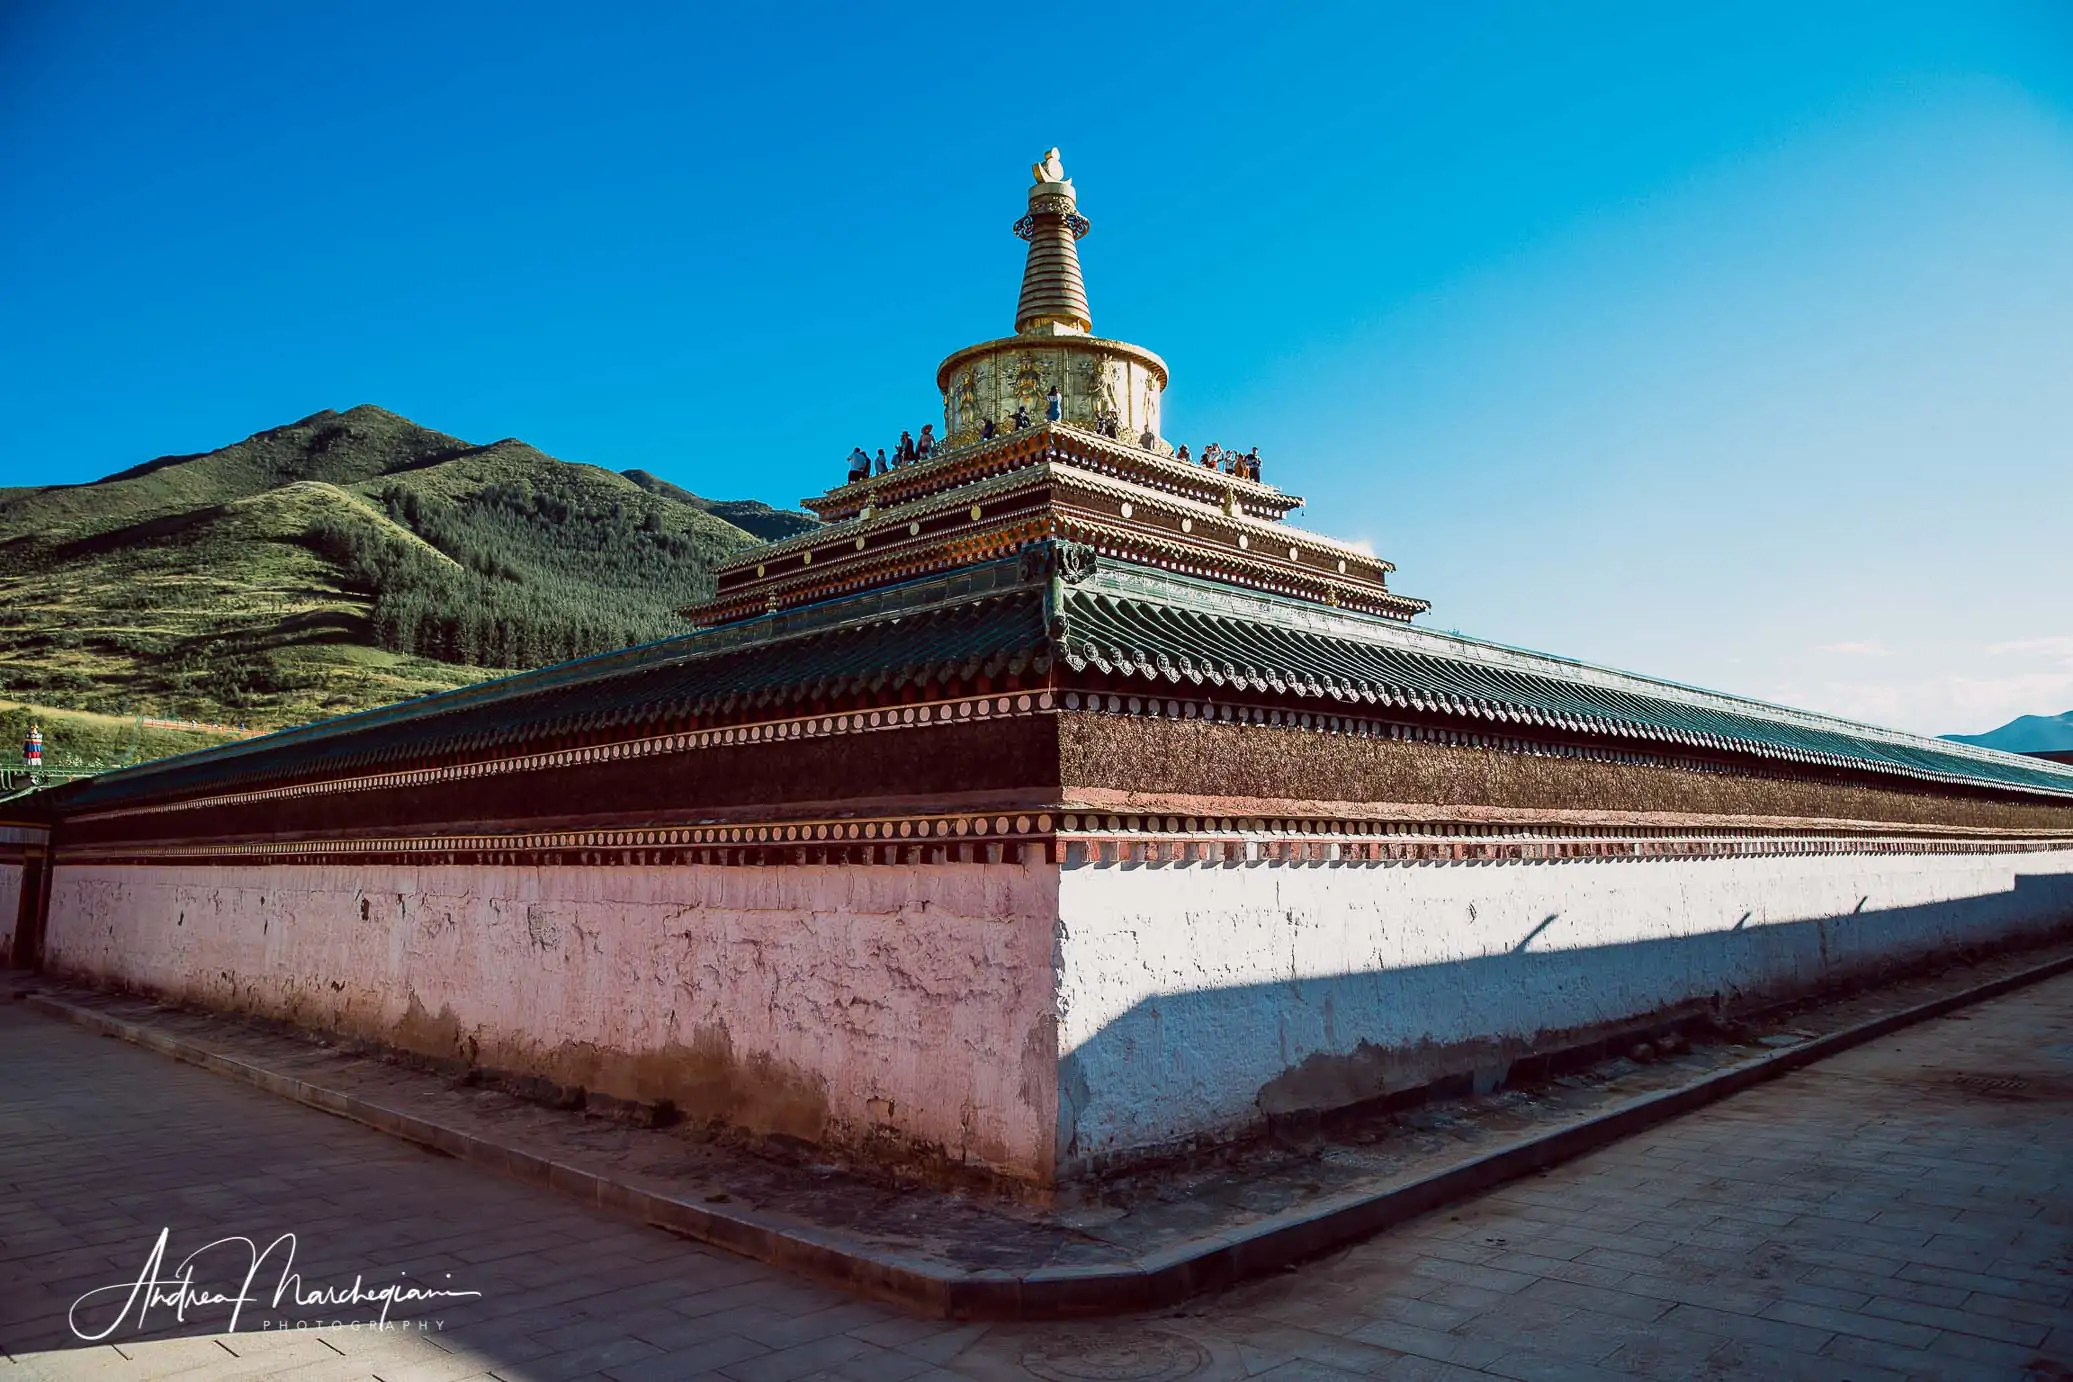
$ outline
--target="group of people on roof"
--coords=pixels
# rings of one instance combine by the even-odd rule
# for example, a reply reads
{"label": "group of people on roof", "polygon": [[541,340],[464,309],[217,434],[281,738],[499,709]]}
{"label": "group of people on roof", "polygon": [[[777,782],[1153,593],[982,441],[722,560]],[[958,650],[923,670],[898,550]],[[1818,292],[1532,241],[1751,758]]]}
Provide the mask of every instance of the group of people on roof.
{"label": "group of people on roof", "polygon": [[997,425],[994,419],[990,417],[983,420],[980,437],[982,441],[993,439],[1004,431],[1011,430],[1023,430],[1031,425],[1031,419],[1027,406],[1018,406],[1005,426]]}
{"label": "group of people on roof", "polygon": [[[1094,431],[1099,435],[1112,439],[1120,439],[1120,417],[1113,413],[1098,413],[1094,421]],[[1148,451],[1157,447],[1158,438],[1155,432],[1148,424],[1137,439],[1140,446]]]}
{"label": "group of people on roof", "polygon": [[918,438],[908,431],[903,429],[890,461],[884,448],[878,449],[874,458],[866,453],[862,447],[855,447],[849,455],[847,479],[852,483],[930,457],[939,445],[932,424],[925,424]]}
{"label": "group of people on roof", "polygon": [[[855,446],[849,456],[847,481],[853,483],[931,457],[939,445],[932,423],[922,427],[919,437],[903,429],[890,459],[881,447],[874,457]],[[1226,451],[1213,441],[1202,452],[1199,463],[1204,467],[1244,479],[1259,481],[1261,463],[1256,445],[1247,452]],[[989,417],[983,420],[979,439],[988,442],[1007,430],[1024,430],[1033,424],[1028,407],[1019,405],[1004,425]],[[1097,415],[1093,426],[1097,434],[1112,439],[1119,437],[1120,418],[1110,411]],[[1060,389],[1054,383],[1045,394],[1045,416],[1050,422],[1062,421],[1063,403]],[[1159,444],[1157,434],[1148,424],[1138,439],[1139,446],[1151,451]],[[1180,446],[1174,457],[1181,462],[1194,463],[1187,446]]]}
{"label": "group of people on roof", "polygon": [[[1211,442],[1202,452],[1199,462],[1203,467],[1229,474],[1236,478],[1248,479],[1256,482],[1261,480],[1261,462],[1256,445],[1243,454],[1235,450],[1225,451],[1217,442]],[[1187,445],[1178,447],[1175,458],[1181,462],[1194,463]]]}

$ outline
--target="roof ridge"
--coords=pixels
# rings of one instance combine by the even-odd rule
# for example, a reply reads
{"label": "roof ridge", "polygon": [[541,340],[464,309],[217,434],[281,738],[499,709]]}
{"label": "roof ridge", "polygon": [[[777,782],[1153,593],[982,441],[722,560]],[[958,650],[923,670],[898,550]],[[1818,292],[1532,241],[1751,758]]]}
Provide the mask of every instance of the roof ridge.
{"label": "roof ridge", "polygon": [[[1105,559],[1087,581],[1067,591],[1060,651],[1071,665],[1113,665],[1112,651],[1125,653],[1126,671],[1167,671],[1172,657],[1254,684],[1283,684],[1359,691],[1359,697],[1489,718],[1488,710],[1524,713],[1528,722],[1602,732],[1641,731],[1641,737],[1700,747],[2019,790],[2073,795],[2073,768],[2014,755],[1987,757],[1957,752],[1944,742],[1632,675],[1453,636],[1442,637],[1380,616],[1306,605],[1281,597],[1246,591],[1241,610],[1231,591],[1160,571]],[[1160,647],[1144,611],[1174,610],[1198,626],[1169,633],[1175,644],[1214,628],[1225,647]],[[1335,668],[1308,647],[1335,643],[1404,660],[1395,670],[1367,659]],[[1472,656],[1470,650],[1501,651],[1502,662]]]}

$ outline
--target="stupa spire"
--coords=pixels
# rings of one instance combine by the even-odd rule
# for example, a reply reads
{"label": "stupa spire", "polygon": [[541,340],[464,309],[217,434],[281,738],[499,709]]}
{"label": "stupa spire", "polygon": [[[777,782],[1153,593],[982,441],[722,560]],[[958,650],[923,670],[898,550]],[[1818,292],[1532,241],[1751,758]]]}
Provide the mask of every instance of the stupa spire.
{"label": "stupa spire", "polygon": [[1015,233],[1030,243],[1016,319],[1016,332],[1023,335],[1087,335],[1091,330],[1091,317],[1075,243],[1091,226],[1077,211],[1074,186],[1065,176],[1056,147],[1032,168],[1035,182],[1029,193],[1028,212],[1014,225]]}

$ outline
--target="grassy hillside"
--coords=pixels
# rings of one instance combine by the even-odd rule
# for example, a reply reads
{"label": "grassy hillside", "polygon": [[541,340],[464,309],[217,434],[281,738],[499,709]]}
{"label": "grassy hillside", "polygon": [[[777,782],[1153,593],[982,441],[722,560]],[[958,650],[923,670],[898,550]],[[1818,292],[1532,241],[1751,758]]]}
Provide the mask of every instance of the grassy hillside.
{"label": "grassy hillside", "polygon": [[137,718],[94,714],[0,700],[0,766],[20,766],[20,747],[31,725],[40,729],[44,739],[43,767],[55,771],[96,771],[210,747],[242,737],[234,733],[205,729],[173,729],[139,724]]}
{"label": "grassy hillside", "polygon": [[[0,694],[89,711],[278,726],[461,685],[509,669],[666,636],[682,627],[671,611],[709,593],[713,565],[761,540],[720,515],[731,508],[644,476],[647,485],[599,467],[562,462],[514,440],[478,447],[368,406],[324,413],[203,455],[160,458],[89,485],[0,490]],[[762,526],[812,520],[749,503],[743,513]]]}

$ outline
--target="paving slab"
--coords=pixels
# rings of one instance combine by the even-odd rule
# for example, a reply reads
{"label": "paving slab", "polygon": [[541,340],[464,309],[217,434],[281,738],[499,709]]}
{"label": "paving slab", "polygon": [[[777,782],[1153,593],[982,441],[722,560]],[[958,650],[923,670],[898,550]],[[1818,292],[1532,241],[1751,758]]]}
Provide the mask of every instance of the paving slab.
{"label": "paving slab", "polygon": [[[1043,1206],[1018,1204],[777,1160],[700,1129],[652,1129],[528,1101],[497,1088],[442,1076],[356,1043],[19,974],[3,987],[28,1006],[563,1194],[854,1291],[955,1318],[1038,1318],[1156,1307],[1279,1269],[1493,1185],[1561,1225],[1563,1239],[1633,1254],[1669,1245],[1740,1252],[1758,1237],[1863,1251],[1958,1273],[1988,1268],[2029,1221],[2000,1208],[1826,1204],[1809,1224],[1807,1207],[1749,1193],[1799,1189],[1776,1175],[1789,1143],[1735,1140],[1589,1201],[1541,1196],[1518,1178],[1912,1024],[2073,970],[2073,942],[1993,955],[1876,989],[1744,1015],[1727,1029],[1641,1061],[1619,1055],[1530,1087],[1335,1121],[1298,1139],[1255,1140],[1197,1164],[1113,1179]],[[67,1255],[38,1269],[60,1285],[100,1270],[127,1217],[96,1182],[94,1152],[83,1147],[40,1196],[37,1229]],[[1950,1157],[1870,1139],[1861,1152],[1892,1174],[1920,1175],[1910,1193],[1971,1195],[2022,1170],[2004,1148],[1970,1148]],[[529,1255],[555,1243],[555,1227],[514,1225],[509,1235],[453,1249],[466,1264]],[[251,1176],[187,1193],[199,1209],[229,1210],[270,1187]],[[1996,1071],[1953,1071],[1953,1087],[1993,1096],[2012,1078]]]}
{"label": "paving slab", "polygon": [[[1995,1379],[2065,1382],[2073,1355],[2073,1051],[2073,975],[2062,975],[1879,1037],[1573,1159],[1438,1208],[1365,1240],[1172,1308],[1084,1322],[949,1322],[843,1293],[407,1142],[9,1002],[0,1012],[0,1379],[273,1377],[330,1382],[525,1382],[552,1377],[900,1382],[1222,1382],[1276,1378]],[[107,1281],[131,1280],[161,1228],[181,1254],[219,1236],[297,1233],[303,1275],[452,1281],[482,1296],[440,1302],[386,1333],[343,1320],[272,1338],[206,1308],[95,1344],[70,1335],[64,1318],[73,1296],[34,1279],[60,1207],[92,1198],[106,1206],[90,1220],[107,1238]],[[1924,1180],[1986,1162],[2023,1173],[1972,1179],[1962,1207],[2005,1240],[1963,1271],[1944,1264],[1948,1245],[1857,1244],[1849,1229],[1918,1207]],[[1645,1222],[1633,1206],[1659,1205],[1681,1182],[1751,1230],[1726,1248],[1692,1215]],[[1715,1176],[1714,1162],[1742,1146],[1767,1168],[1759,1178]],[[518,1255],[468,1250],[536,1238]]]}

